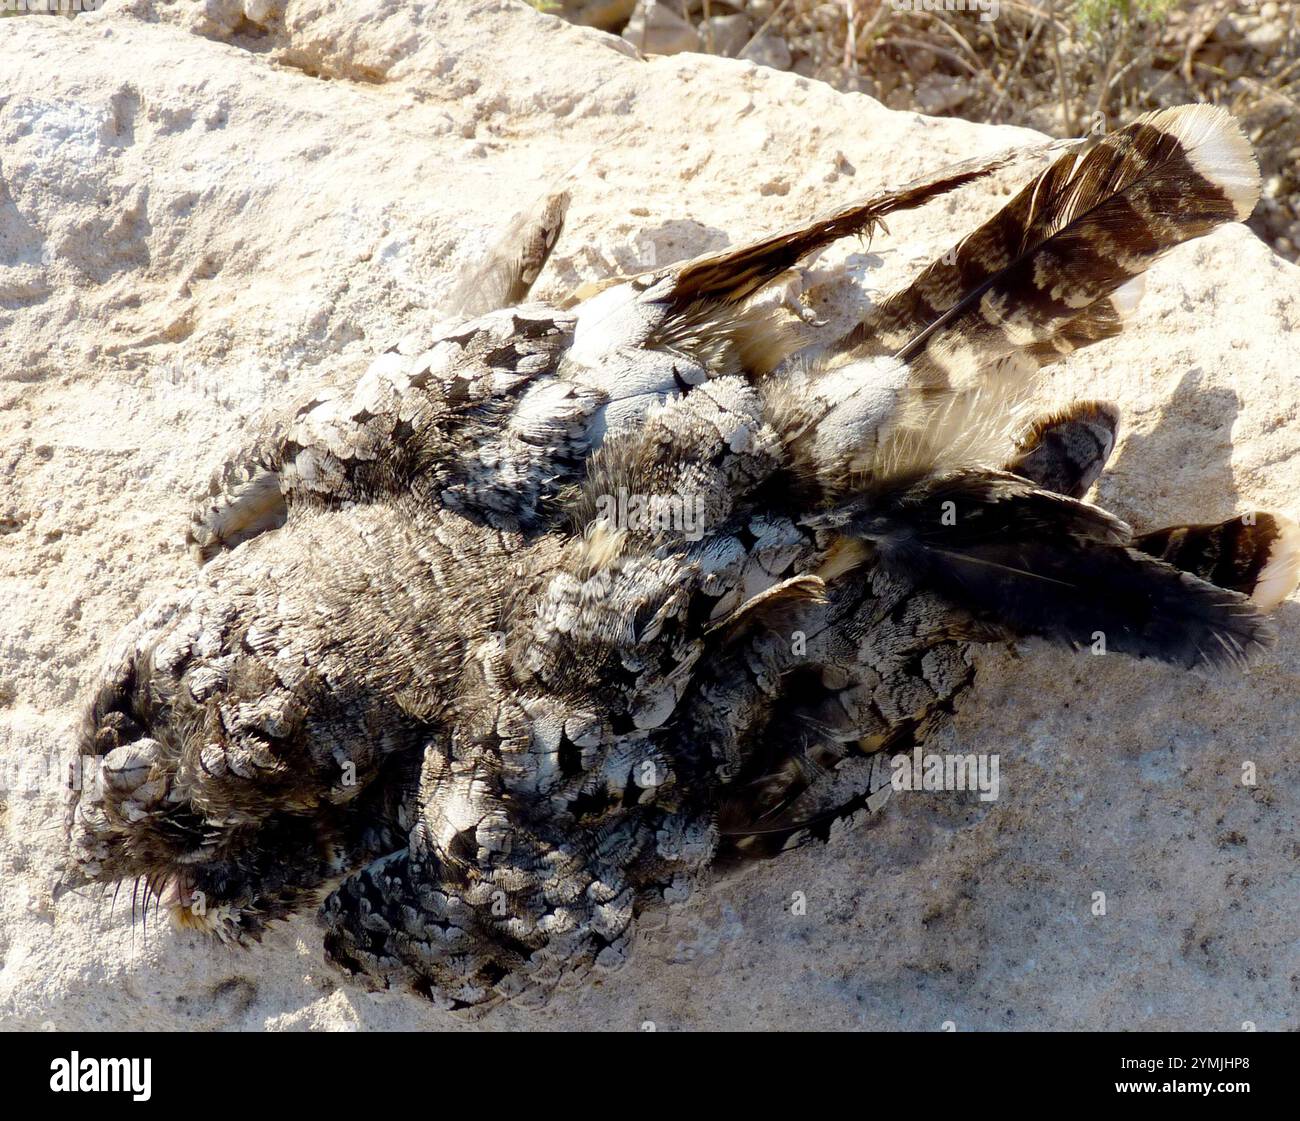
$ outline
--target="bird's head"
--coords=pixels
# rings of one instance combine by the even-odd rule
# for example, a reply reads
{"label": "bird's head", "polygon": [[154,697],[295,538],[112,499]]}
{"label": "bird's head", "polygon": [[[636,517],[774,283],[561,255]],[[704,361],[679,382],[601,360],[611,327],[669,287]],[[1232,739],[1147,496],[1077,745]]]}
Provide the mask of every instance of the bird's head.
{"label": "bird's head", "polygon": [[[59,892],[94,884],[132,883],[133,911],[166,910],[180,926],[201,930],[238,945],[259,939],[268,924],[309,903],[346,862],[351,804],[319,795],[329,784],[305,765],[302,744],[309,707],[301,694],[290,698],[277,713],[254,713],[237,703],[253,683],[239,680],[257,669],[237,656],[211,658],[195,672],[195,661],[204,655],[186,633],[191,594],[155,606],[125,632],[111,655],[83,720],[67,818],[69,851]],[[213,694],[196,704],[193,690],[205,670],[226,675]]]}

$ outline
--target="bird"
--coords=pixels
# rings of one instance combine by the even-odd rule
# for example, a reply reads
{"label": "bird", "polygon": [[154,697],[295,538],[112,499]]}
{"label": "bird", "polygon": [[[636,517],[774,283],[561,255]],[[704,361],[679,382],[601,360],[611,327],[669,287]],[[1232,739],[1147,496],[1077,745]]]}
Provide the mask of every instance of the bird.
{"label": "bird", "polygon": [[889,793],[889,758],[925,741],[974,685],[973,649],[1031,638],[1079,650],[1101,639],[1111,652],[1219,673],[1237,670],[1275,639],[1266,615],[1297,586],[1300,528],[1283,514],[1255,511],[1221,523],[1138,531],[1085,498],[1117,443],[1118,408],[1088,399],[1036,416],[1031,401],[1059,357],[1123,330],[1150,264],[1173,246],[1249,216],[1260,190],[1251,146],[1226,111],[1203,105],[1165,109],[1061,151],[996,214],[838,337],[820,345],[763,293],[811,254],[1014,163],[1014,155],[970,161],[888,193],[840,207],[770,236],[545,303],[527,297],[562,230],[573,183],[523,214],[457,291],[432,335],[390,348],[351,386],[324,388],[253,437],[212,479],[187,532],[198,568],[186,587],[145,610],[112,644],[78,744],[99,777],[70,796],[63,890],[133,879],[180,924],[247,947],[276,922],[315,906],[326,961],[359,986],[412,992],[449,1011],[473,1014],[507,999],[528,1005],[629,959],[642,912],[679,903],[728,867],[817,841],[880,810]]}

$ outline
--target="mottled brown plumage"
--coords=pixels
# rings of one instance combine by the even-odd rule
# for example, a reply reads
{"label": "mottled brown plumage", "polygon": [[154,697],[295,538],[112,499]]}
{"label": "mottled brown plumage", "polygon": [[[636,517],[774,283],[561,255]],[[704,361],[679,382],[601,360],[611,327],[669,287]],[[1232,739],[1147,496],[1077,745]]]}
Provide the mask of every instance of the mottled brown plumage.
{"label": "mottled brown plumage", "polygon": [[[822,356],[797,355],[781,323],[747,299],[817,248],[979,176],[983,164],[841,209],[795,230],[609,286],[565,309],[513,305],[441,328],[427,345],[389,351],[348,391],[325,391],[273,426],[215,478],[189,532],[203,569],[184,593],[149,610],[119,640],[88,717],[84,751],[102,760],[104,780],[73,805],[70,882],[142,876],[185,921],[240,943],[320,895],[327,959],[368,985],[409,988],[453,1009],[506,998],[541,999],[565,978],[625,961],[641,909],[684,899],[716,859],[772,854],[878,809],[888,795],[888,755],[926,737],[972,682],[971,644],[1031,636],[1076,646],[1101,629],[1114,650],[1184,665],[1237,665],[1270,638],[1261,612],[1292,589],[1300,551],[1290,522],[1261,514],[1249,529],[1185,527],[1144,536],[1081,498],[1114,447],[1116,411],[1086,402],[1032,424],[1022,405],[1039,365],[1118,328],[1141,272],[1161,251],[1248,211],[1258,184],[1252,156],[1227,114],[1194,106],[1153,115],[1053,165],[999,214]],[[544,204],[489,258],[474,298],[514,303],[554,241],[557,209]]]}

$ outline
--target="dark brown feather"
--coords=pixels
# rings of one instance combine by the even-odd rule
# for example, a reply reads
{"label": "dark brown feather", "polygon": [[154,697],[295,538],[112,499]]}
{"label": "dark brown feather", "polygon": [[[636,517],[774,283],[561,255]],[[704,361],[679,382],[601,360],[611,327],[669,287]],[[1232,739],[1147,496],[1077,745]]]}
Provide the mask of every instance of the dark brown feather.
{"label": "dark brown feather", "polygon": [[923,272],[911,285],[883,302],[838,345],[843,351],[895,352],[924,378],[957,384],[973,361],[978,368],[1015,352],[1052,356],[1057,338],[1073,347],[1118,330],[1117,310],[1103,303],[1117,288],[1143,272],[1163,251],[1249,213],[1258,195],[1257,178],[1240,170],[1253,164],[1246,141],[1227,113],[1207,106],[1189,106],[1149,114],[1083,151],[1064,156],[1024,188],[1005,208]]}

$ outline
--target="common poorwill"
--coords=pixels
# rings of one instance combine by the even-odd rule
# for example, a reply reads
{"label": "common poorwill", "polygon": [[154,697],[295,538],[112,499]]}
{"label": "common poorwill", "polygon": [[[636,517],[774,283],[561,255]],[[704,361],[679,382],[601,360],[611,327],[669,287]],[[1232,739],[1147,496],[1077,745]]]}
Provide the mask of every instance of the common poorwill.
{"label": "common poorwill", "polygon": [[1249,214],[1259,193],[1255,160],[1234,122],[1219,109],[1187,107],[1159,112],[1059,158],[1000,211],[834,343],[811,350],[782,311],[754,297],[810,253],[988,172],[971,164],[744,246],[608,285],[564,308],[519,304],[559,233],[565,200],[549,199],[456,296],[461,313],[422,348],[386,352],[349,392],[324,391],[260,436],[216,478],[190,529],[201,567],[188,588],[137,618],[116,645],[88,714],[83,753],[99,757],[102,781],[73,800],[68,884],[138,878],[181,920],[236,943],[256,940],[268,924],[320,899],[327,959],[371,986],[411,988],[452,1009],[547,993],[564,977],[625,960],[641,908],[681,900],[714,862],[770,855],[877,808],[888,792],[889,756],[922,740],[972,682],[971,645],[1033,636],[1078,648],[1102,633],[1109,650],[1188,666],[1236,666],[1270,639],[1262,616],[1295,586],[1300,532],[1271,514],[1142,534],[1082,498],[1114,446],[1117,410],[1089,401],[1035,420],[1024,404],[1054,358],[1119,331],[1143,271],[1165,249]]}

